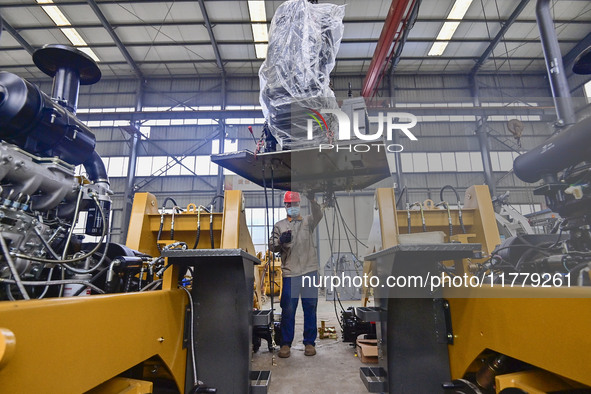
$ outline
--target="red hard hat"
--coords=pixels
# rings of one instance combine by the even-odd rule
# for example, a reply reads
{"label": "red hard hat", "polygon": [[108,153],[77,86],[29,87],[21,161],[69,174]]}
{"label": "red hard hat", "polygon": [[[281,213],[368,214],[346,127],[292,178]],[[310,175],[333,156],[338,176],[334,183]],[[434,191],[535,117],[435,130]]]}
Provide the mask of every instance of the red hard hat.
{"label": "red hard hat", "polygon": [[289,203],[300,202],[300,194],[297,192],[287,191],[284,196],[284,203]]}

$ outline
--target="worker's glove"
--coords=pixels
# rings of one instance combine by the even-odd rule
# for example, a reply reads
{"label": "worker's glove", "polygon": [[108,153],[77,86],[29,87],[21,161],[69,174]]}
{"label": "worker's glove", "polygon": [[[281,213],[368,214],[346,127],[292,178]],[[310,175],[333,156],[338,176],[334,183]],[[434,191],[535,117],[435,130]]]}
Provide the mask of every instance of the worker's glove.
{"label": "worker's glove", "polygon": [[285,232],[284,232],[280,235],[279,242],[282,244],[288,243],[292,241],[292,236],[291,231],[287,231]]}

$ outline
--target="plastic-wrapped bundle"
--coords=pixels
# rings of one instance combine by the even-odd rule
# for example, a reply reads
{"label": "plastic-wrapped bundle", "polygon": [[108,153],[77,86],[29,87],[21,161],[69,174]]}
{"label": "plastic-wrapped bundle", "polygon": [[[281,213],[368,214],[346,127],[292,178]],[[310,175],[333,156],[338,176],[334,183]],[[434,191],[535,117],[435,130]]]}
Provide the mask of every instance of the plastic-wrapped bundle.
{"label": "plastic-wrapped bundle", "polygon": [[[259,71],[260,85],[260,101],[263,111],[272,133],[285,149],[325,141],[327,137],[327,130],[318,126],[310,115],[310,109],[317,111],[323,108],[338,108],[334,94],[329,85],[329,75],[335,65],[335,60],[343,33],[344,26],[342,22],[345,11],[344,7],[331,4],[313,4],[305,0],[288,0],[277,8],[271,24],[267,57]],[[307,130],[309,123],[314,127],[314,141],[307,140]]]}

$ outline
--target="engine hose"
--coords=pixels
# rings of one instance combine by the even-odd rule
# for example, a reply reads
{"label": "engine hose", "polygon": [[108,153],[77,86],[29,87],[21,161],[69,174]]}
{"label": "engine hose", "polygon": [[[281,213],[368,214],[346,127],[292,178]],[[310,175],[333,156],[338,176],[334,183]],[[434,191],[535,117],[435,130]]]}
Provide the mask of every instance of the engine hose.
{"label": "engine hose", "polygon": [[424,212],[423,204],[419,203],[420,213],[421,214],[422,226],[423,232],[427,232],[426,223],[425,219]]}
{"label": "engine hose", "polygon": [[174,233],[175,215],[175,207],[173,207],[171,219],[170,240],[174,240]]}
{"label": "engine hose", "polygon": [[160,219],[160,223],[156,241],[157,243],[157,247],[159,251],[162,251],[162,248],[159,243],[161,236],[163,227],[164,217],[164,208],[161,213]]}
{"label": "engine hose", "polygon": [[109,184],[107,172],[104,163],[101,158],[99,154],[94,150],[89,159],[84,162],[83,165],[85,169],[88,174],[89,180],[95,183],[100,182],[104,182]]}
{"label": "engine hose", "polygon": [[447,211],[448,217],[449,233],[449,237],[451,238],[453,234],[453,223],[450,210],[449,205],[446,201],[442,201],[435,206],[444,206],[444,207]]}
{"label": "engine hose", "polygon": [[200,230],[200,225],[199,223],[197,229],[196,240],[193,249],[197,249],[198,247],[199,242],[200,238],[200,234],[201,228]]}
{"label": "engine hose", "polygon": [[201,227],[200,224],[200,219],[201,207],[202,206],[198,207],[197,216],[197,231],[196,240],[193,249],[197,249],[199,244]]}
{"label": "engine hose", "polygon": [[[43,299],[48,291],[49,289],[49,285],[47,285],[40,296],[39,295],[38,299]],[[54,267],[51,267],[48,274],[47,281],[51,281],[51,278],[53,273]],[[80,292],[86,288],[82,287],[80,288]],[[78,295],[80,293],[78,293],[74,295]]]}
{"label": "engine hose", "polygon": [[174,207],[178,205],[174,199],[170,197],[166,197],[163,203],[161,213],[159,230],[157,236],[157,247],[159,251],[162,251],[162,247],[158,244],[158,241],[160,241],[162,233],[163,227],[164,218],[165,210],[167,204],[170,200],[173,204],[173,219],[172,217],[173,222],[171,225],[171,239],[173,239],[174,231]]}
{"label": "engine hose", "polygon": [[[85,287],[89,287],[96,292],[100,294],[106,293],[101,289],[87,281],[83,280],[52,280],[50,281],[22,281],[22,284],[28,286],[45,286],[73,284],[81,284],[85,286]],[[4,279],[0,278],[0,283],[14,284],[17,282],[14,280]]]}
{"label": "engine hose", "polygon": [[466,230],[463,222],[463,218],[462,213],[461,204],[458,192],[457,191],[453,186],[449,185],[446,185],[441,188],[440,193],[440,200],[444,202],[443,196],[444,190],[448,189],[452,190],[455,195],[458,208],[458,216],[461,228],[463,233],[466,234]]}

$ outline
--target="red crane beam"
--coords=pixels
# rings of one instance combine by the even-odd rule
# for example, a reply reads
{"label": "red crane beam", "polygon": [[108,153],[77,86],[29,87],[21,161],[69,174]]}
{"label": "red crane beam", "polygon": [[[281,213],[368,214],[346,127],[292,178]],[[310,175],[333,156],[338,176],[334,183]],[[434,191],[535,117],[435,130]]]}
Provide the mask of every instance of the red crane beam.
{"label": "red crane beam", "polygon": [[409,11],[409,4],[414,0],[392,0],[389,11],[387,16],[380,36],[367,74],[364,83],[361,94],[362,96],[367,98],[372,97],[381,79],[381,75],[389,56],[392,45],[395,39],[401,32],[401,23],[403,25],[404,17]]}

